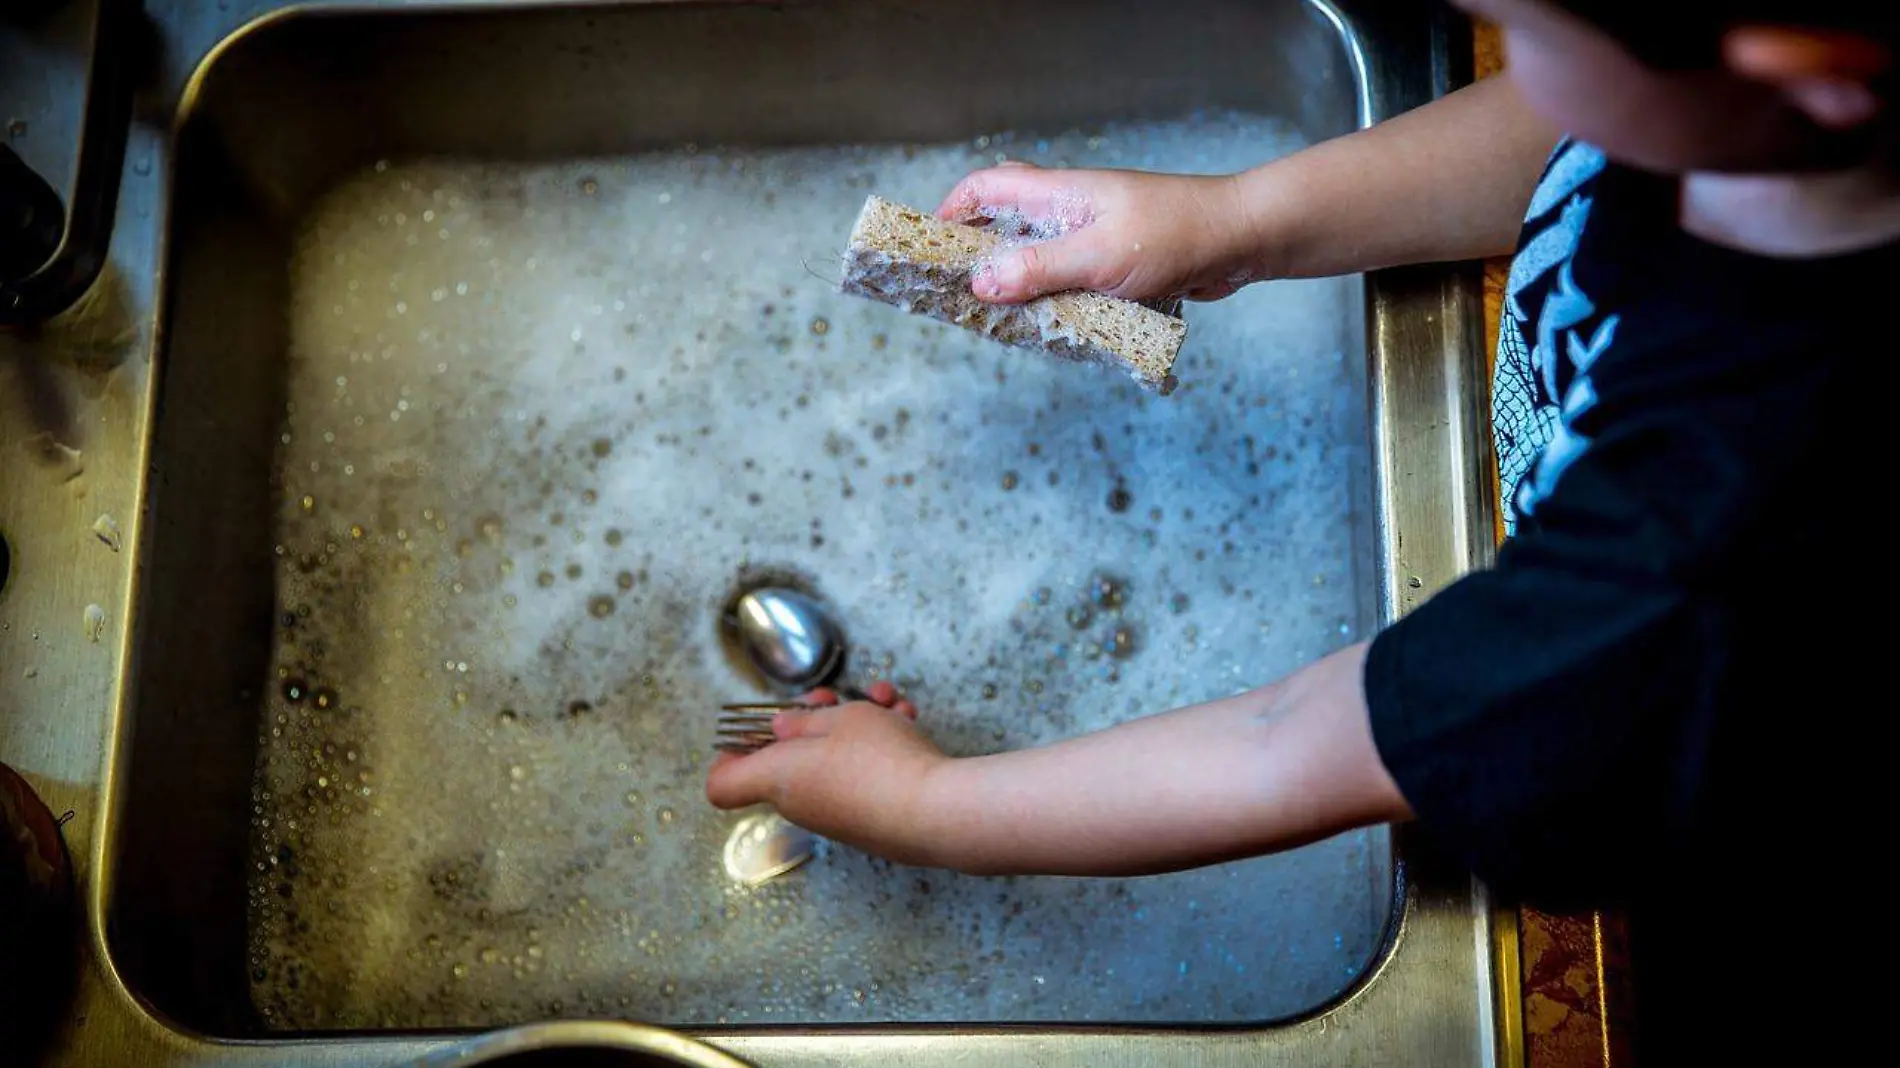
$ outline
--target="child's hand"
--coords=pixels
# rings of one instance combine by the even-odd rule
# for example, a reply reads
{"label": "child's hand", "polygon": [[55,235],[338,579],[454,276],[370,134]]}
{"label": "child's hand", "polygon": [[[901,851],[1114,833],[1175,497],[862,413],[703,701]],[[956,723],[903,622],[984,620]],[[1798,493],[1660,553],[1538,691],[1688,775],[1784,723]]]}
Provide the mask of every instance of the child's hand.
{"label": "child's hand", "polygon": [[1009,304],[1064,290],[1089,289],[1132,300],[1177,296],[1206,301],[1225,297],[1260,275],[1247,207],[1235,177],[1165,175],[1122,170],[1047,170],[1021,163],[1009,163],[969,174],[951,192],[936,212],[944,219],[977,225],[1005,213],[1016,213],[1039,229],[1061,234],[1048,240],[1001,250],[977,270],[971,290],[981,299]]}
{"label": "child's hand", "polygon": [[708,799],[725,810],[768,802],[790,821],[815,833],[905,863],[929,863],[930,842],[919,816],[918,799],[933,770],[950,760],[915,727],[916,708],[887,681],[872,686],[869,700],[840,704],[836,692],[821,689],[807,696],[814,709],[780,711],[773,724],[776,741],[759,751],[742,757],[722,753],[712,765],[707,784]]}

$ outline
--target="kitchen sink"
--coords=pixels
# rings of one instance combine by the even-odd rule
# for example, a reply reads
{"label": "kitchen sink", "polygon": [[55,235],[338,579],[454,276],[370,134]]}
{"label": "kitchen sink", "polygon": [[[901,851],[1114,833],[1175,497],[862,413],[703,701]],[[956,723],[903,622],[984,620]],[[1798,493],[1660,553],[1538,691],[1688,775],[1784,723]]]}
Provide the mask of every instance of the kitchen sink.
{"label": "kitchen sink", "polygon": [[768,583],[807,590],[843,621],[851,682],[893,679],[918,701],[928,730],[956,754],[1028,746],[1258,685],[1374,630],[1481,557],[1490,523],[1479,486],[1473,287],[1461,271],[1423,270],[1256,286],[1219,305],[1195,306],[1170,396],[838,293],[838,257],[857,208],[871,193],[928,208],[968,169],[999,161],[1226,173],[1344,132],[1443,90],[1459,69],[1443,12],[1413,4],[1226,0],[871,3],[402,4],[294,6],[219,33],[181,82],[154,245],[160,271],[129,592],[96,850],[98,950],[113,985],[190,1057],[260,1058],[289,1043],[324,1063],[388,1063],[450,1032],[561,1017],[633,1019],[702,1034],[759,1063],[832,1063],[940,1053],[1054,1063],[1147,1063],[1173,1049],[1211,1063],[1359,1058],[1384,1049],[1473,1063],[1497,1056],[1491,969],[1501,950],[1484,893],[1421,841],[1383,827],[1345,834],[1279,856],[1141,880],[985,879],[896,867],[833,844],[768,882],[735,881],[721,853],[754,813],[717,813],[701,796],[717,705],[767,693],[726,641],[720,620],[739,593]]}

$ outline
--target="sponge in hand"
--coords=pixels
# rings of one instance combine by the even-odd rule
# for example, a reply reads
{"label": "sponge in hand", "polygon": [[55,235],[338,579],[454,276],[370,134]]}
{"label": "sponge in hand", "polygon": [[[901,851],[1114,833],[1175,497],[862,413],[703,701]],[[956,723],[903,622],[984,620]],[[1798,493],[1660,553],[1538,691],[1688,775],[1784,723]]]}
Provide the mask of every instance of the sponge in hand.
{"label": "sponge in hand", "polygon": [[970,290],[972,273],[1001,243],[999,236],[983,229],[949,222],[871,195],[854,225],[844,259],[841,289],[981,333],[1005,344],[1042,351],[1060,358],[1119,369],[1150,391],[1169,393],[1176,382],[1171,370],[1186,335],[1186,322],[1175,313],[1085,290],[1051,294],[1017,305],[990,304],[977,299]]}

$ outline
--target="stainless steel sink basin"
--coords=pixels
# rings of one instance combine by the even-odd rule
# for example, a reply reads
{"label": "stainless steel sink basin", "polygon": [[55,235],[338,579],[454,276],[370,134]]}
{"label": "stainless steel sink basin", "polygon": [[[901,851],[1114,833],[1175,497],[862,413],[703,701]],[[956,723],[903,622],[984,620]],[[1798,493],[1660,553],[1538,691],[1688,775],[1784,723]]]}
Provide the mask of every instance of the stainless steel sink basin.
{"label": "stainless steel sink basin", "polygon": [[[699,799],[715,704],[758,692],[719,641],[720,609],[751,581],[792,581],[832,603],[850,633],[854,678],[896,677],[954,752],[1030,744],[1257,684],[1373,628],[1476,560],[1489,525],[1474,467],[1471,286],[1455,271],[1260,286],[1219,307],[1193,309],[1178,393],[1156,399],[1113,377],[1012,351],[834,292],[835,256],[858,203],[871,192],[926,205],[965,170],[997,158],[1180,170],[1229,170],[1337,134],[1442,90],[1457,68],[1437,13],[1396,2],[1342,12],[1297,0],[938,5],[878,3],[308,6],[214,33],[199,14],[158,18],[188,70],[164,156],[154,363],[128,444],[148,472],[122,510],[135,581],[104,616],[123,623],[112,729],[91,815],[97,998],[179,1057],[269,1060],[281,1042],[326,1063],[386,1063],[430,1046],[426,1032],[555,1017],[619,1017],[696,1031],[759,1063],[830,1063],[915,1055],[1076,1064],[1339,1059],[1414,1049],[1430,1063],[1490,1061],[1500,1034],[1491,962],[1508,959],[1482,892],[1409,837],[1373,829],[1249,863],[1147,880],[985,880],[899,869],[837,848],[758,888],[733,883],[719,853],[739,822]],[[4,618],[53,604],[27,551]],[[0,520],[17,546],[36,532],[1,501]]]}

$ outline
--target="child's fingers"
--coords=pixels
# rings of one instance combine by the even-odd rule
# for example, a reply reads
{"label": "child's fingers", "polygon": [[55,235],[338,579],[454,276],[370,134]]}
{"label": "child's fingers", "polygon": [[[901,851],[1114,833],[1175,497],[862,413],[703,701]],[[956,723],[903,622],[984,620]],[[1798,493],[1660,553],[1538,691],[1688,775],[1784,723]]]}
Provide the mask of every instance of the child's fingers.
{"label": "child's fingers", "polygon": [[838,714],[838,706],[807,710],[799,709],[788,709],[780,711],[773,719],[773,730],[775,737],[781,741],[801,738],[820,737],[828,733]]}
{"label": "child's fingers", "polygon": [[979,299],[1002,303],[1017,303],[1050,293],[1102,287],[1107,253],[1099,231],[1086,230],[1050,241],[1000,250],[978,267],[972,278],[972,291]]}
{"label": "child's fingers", "polygon": [[841,698],[835,690],[828,687],[820,687],[809,692],[800,699],[807,705],[813,707],[823,707],[837,704]]}
{"label": "child's fingers", "polygon": [[804,747],[779,743],[744,756],[721,754],[726,759],[716,759],[710,767],[706,788],[707,799],[717,808],[734,809],[774,800],[778,785],[789,777],[797,762],[805,757]]}
{"label": "child's fingers", "polygon": [[1013,209],[1032,219],[1047,217],[1052,213],[1055,189],[1061,184],[1055,174],[1019,161],[975,171],[960,181],[945,198],[937,210],[937,215],[945,220],[971,224],[987,221],[992,210],[1002,208]]}
{"label": "child's fingers", "polygon": [[916,706],[902,695],[893,683],[886,681],[880,681],[873,684],[867,695],[874,703],[903,715],[907,718],[914,720],[917,716]]}

